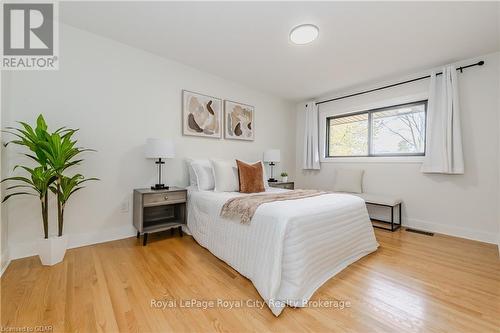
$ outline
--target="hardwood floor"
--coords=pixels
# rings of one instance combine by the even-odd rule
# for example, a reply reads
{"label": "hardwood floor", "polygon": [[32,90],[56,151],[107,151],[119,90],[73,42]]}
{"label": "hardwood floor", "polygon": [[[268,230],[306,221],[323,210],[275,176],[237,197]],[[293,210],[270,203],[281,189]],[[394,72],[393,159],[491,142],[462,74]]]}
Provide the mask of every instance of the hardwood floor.
{"label": "hardwood floor", "polygon": [[[352,265],[327,282],[313,296],[312,300],[342,300],[350,302],[350,308],[286,308],[280,317],[274,317],[268,308],[207,309],[181,308],[180,300],[261,300],[253,285],[234,270],[200,246],[190,237],[171,236],[167,233],[152,236],[149,244],[144,248],[133,238],[69,250],[63,263],[50,267],[42,267],[37,256],[13,261],[1,279],[1,325],[3,330],[8,327],[31,327],[50,326],[54,331],[105,332],[121,331],[160,332],[206,332],[210,331],[227,332],[265,331],[282,332],[326,331],[333,332],[500,332],[500,263],[497,246],[439,235],[432,237],[401,231],[393,233],[375,230],[380,246],[378,251]],[[151,306],[151,300],[177,300],[177,308],[158,309]]]}

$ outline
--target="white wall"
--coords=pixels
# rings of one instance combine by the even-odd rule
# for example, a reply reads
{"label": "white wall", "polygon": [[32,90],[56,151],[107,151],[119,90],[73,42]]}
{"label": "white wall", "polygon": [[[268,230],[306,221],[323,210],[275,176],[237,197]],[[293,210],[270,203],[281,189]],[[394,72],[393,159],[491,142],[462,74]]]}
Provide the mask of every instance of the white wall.
{"label": "white wall", "polygon": [[[500,195],[499,193],[498,210],[498,218],[499,228],[498,243],[498,247],[499,253],[500,255]],[[500,83],[498,86],[498,109],[499,129],[499,134],[500,132]],[[498,3],[497,4],[498,9],[497,16],[497,24],[499,33],[500,35],[500,2]],[[500,61],[498,61],[498,76],[500,79]],[[499,174],[499,181],[498,186],[500,190],[500,167],[498,168]],[[500,165],[500,149],[498,154],[499,158],[499,167]],[[499,136],[499,150],[500,148],[500,134]]]}
{"label": "white wall", "polygon": [[[295,155],[294,135],[295,125],[294,105],[262,93],[125,45],[61,24],[60,59],[60,71],[13,72],[3,79],[4,92],[8,91],[8,101],[3,109],[2,127],[13,125],[15,120],[34,121],[37,114],[42,113],[52,128],[64,126],[81,128],[78,136],[80,145],[97,149],[97,153],[87,155],[84,165],[79,170],[85,175],[100,177],[100,182],[89,184],[87,189],[80,191],[68,204],[65,222],[65,233],[70,235],[70,247],[133,235],[130,209],[126,214],[120,211],[121,204],[130,202],[133,188],[150,186],[155,183],[157,173],[153,161],[143,158],[143,144],[147,137],[174,138],[178,157],[167,161],[167,183],[171,185],[187,185],[188,178],[183,158],[239,158],[249,160],[261,159],[263,151],[269,148],[281,148],[283,162],[277,167],[288,170],[293,178]],[[255,106],[256,118],[255,122],[256,138],[254,142],[245,142],[181,136],[181,92],[182,88]],[[11,259],[34,254],[36,241],[43,236],[37,199],[19,197],[7,203],[9,248]],[[22,158],[8,148],[7,156],[9,169]],[[53,220],[50,231],[54,234],[56,226]]]}
{"label": "white wall", "polygon": [[[321,163],[321,171],[314,172],[301,170],[302,163],[303,103],[297,105],[297,129],[296,180],[299,186],[313,188],[332,188],[334,168],[343,167],[360,168],[365,169],[364,187],[367,192],[396,195],[404,199],[404,224],[417,228],[489,242],[497,243],[499,213],[498,209],[499,197],[499,139],[498,135],[499,115],[499,81],[498,68],[500,60],[500,52],[472,59],[466,60],[460,64],[468,64],[481,59],[486,61],[485,66],[472,68],[459,75],[460,98],[462,114],[463,139],[466,169],[465,175],[434,175],[421,173],[419,160],[412,159],[413,163],[397,163],[378,158],[377,163],[367,162],[366,158],[358,161]],[[428,87],[428,79],[410,84],[321,105],[320,116],[329,113],[337,114],[356,110],[361,111],[370,106],[378,105],[390,99],[396,100],[409,96],[426,95]],[[321,100],[382,85],[387,82],[377,84],[317,98]]]}
{"label": "white wall", "polygon": [[[0,204],[0,277],[8,265],[9,261],[8,248],[8,239],[6,210],[2,209],[3,204]],[[3,71],[0,71],[0,107],[2,110],[5,103],[4,94],[3,94],[1,81],[3,75]],[[3,173],[5,161],[3,148],[0,153],[0,174],[3,178]],[[3,137],[3,133],[0,131],[0,142],[2,142]],[[0,124],[2,119],[2,115],[0,111]]]}

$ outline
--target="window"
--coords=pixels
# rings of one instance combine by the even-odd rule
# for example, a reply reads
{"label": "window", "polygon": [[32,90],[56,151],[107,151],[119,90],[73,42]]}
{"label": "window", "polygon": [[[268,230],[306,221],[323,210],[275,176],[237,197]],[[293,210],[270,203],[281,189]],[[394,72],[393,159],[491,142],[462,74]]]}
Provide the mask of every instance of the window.
{"label": "window", "polygon": [[398,105],[365,111],[353,114],[331,117],[327,118],[327,128],[326,157],[351,157],[374,156],[423,156],[425,152],[425,135],[427,100],[418,102]]}

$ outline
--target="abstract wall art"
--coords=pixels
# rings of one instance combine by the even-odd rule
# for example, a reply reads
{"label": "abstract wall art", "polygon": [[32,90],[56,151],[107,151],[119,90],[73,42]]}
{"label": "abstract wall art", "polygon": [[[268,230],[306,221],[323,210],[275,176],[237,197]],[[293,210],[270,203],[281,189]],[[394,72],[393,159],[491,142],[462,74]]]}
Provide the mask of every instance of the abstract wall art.
{"label": "abstract wall art", "polygon": [[186,135],[202,137],[218,138],[222,138],[222,99],[217,98],[201,94],[185,90],[182,91],[183,107],[183,134]]}
{"label": "abstract wall art", "polygon": [[255,118],[254,111],[254,107],[249,105],[226,100],[224,101],[225,121],[225,139],[231,139],[252,141],[254,140],[255,130],[254,122]]}

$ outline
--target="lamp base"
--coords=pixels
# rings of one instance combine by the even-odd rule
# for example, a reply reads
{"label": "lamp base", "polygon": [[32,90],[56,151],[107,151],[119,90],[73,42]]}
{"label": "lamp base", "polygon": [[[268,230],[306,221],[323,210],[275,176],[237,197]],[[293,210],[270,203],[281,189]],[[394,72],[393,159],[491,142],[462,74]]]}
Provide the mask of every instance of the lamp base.
{"label": "lamp base", "polygon": [[169,188],[169,186],[167,186],[164,184],[156,184],[153,186],[151,186],[151,190],[168,190]]}
{"label": "lamp base", "polygon": [[279,181],[273,178],[269,178],[268,181],[269,182],[276,182]]}

